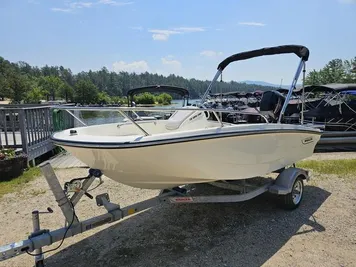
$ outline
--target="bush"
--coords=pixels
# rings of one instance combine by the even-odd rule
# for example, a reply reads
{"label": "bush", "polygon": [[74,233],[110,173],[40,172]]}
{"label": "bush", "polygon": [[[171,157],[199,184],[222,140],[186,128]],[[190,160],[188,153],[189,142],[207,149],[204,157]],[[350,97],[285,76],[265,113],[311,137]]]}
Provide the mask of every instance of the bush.
{"label": "bush", "polygon": [[127,99],[126,97],[122,97],[122,98],[118,96],[112,96],[111,98],[111,102],[115,104],[122,104],[120,105],[124,104],[127,104]]}
{"label": "bush", "polygon": [[151,94],[147,92],[146,92],[142,94],[140,94],[134,97],[134,102],[135,100],[136,104],[155,104],[155,99],[154,95]]}
{"label": "bush", "polygon": [[166,93],[164,93],[160,94],[157,98],[158,98],[158,103],[165,105],[170,105],[173,98],[172,97],[172,96]]}
{"label": "bush", "polygon": [[103,104],[109,104],[111,103],[111,99],[109,95],[106,92],[102,91],[103,92],[99,92],[97,98],[98,103]]}
{"label": "bush", "polygon": [[27,158],[25,154],[23,153],[18,153],[13,149],[7,149],[4,148],[0,149],[0,172],[1,174],[0,181],[6,181],[19,176],[23,173],[23,171],[27,164]]}

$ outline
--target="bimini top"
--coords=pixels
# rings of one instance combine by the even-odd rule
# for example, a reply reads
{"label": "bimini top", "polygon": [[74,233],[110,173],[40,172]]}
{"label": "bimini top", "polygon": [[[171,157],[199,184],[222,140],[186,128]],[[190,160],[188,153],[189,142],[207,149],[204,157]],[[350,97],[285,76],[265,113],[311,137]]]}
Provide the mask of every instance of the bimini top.
{"label": "bimini top", "polygon": [[[304,90],[304,92],[315,92],[332,93],[336,93],[350,91],[356,91],[356,84],[343,84],[331,83],[333,84],[315,85],[305,85]],[[293,93],[297,94],[301,94],[303,89],[301,86],[294,90],[293,89]],[[280,88],[276,90],[282,93],[284,93],[288,92],[288,89],[282,88]]]}
{"label": "bimini top", "polygon": [[133,96],[133,95],[145,92],[164,92],[175,93],[180,95],[183,97],[189,97],[189,92],[187,89],[179,87],[167,85],[150,85],[152,86],[147,86],[135,88],[128,90],[127,95],[128,98]]}
{"label": "bimini top", "polygon": [[320,85],[321,87],[328,88],[332,89],[338,92],[346,91],[351,90],[356,90],[356,84],[346,84],[348,83],[343,84],[331,83],[333,84]]}
{"label": "bimini top", "polygon": [[245,92],[237,91],[233,91],[231,92],[225,92],[221,94],[222,93],[216,93],[208,94],[212,97],[218,97],[222,95],[223,96],[233,96],[238,98],[241,97],[249,97],[254,96],[254,93],[252,92]]}
{"label": "bimini top", "polygon": [[[305,86],[305,87],[304,91],[307,92],[331,92],[337,93],[346,91],[355,90],[356,90],[356,84],[340,84],[332,83],[334,84],[317,85],[313,85]],[[301,93],[302,89],[303,88],[299,88],[295,90],[295,93]]]}
{"label": "bimini top", "polygon": [[282,45],[284,46],[268,47],[260,49],[248,51],[232,55],[221,62],[218,66],[218,70],[222,71],[231,63],[237,61],[244,60],[252,58],[257,57],[268,55],[283,54],[293,53],[297,55],[297,56],[305,61],[308,61],[309,55],[309,49],[304,46],[296,45]]}

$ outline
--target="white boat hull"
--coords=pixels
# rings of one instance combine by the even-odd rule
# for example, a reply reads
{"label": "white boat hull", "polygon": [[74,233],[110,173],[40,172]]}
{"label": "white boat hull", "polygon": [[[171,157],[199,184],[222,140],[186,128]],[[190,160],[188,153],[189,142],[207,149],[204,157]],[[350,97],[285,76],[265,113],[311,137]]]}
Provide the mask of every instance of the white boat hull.
{"label": "white boat hull", "polygon": [[92,168],[99,169],[108,177],[116,181],[133,187],[153,189],[164,189],[187,184],[211,182],[219,180],[232,180],[243,179],[265,175],[286,166],[308,157],[312,155],[316,144],[320,138],[320,132],[298,131],[296,128],[294,132],[274,132],[231,136],[180,142],[167,144],[128,148],[93,148],[63,145],[61,146]]}

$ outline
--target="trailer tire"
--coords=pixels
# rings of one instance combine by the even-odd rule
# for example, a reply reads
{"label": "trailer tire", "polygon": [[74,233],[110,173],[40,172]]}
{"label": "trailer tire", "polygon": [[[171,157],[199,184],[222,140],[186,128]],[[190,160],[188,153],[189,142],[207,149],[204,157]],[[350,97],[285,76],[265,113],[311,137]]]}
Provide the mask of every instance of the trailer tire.
{"label": "trailer tire", "polygon": [[287,194],[282,196],[281,203],[283,208],[289,210],[293,210],[297,208],[300,204],[303,198],[304,191],[304,187],[303,178],[300,174],[295,180],[292,187],[292,191],[291,192]]}

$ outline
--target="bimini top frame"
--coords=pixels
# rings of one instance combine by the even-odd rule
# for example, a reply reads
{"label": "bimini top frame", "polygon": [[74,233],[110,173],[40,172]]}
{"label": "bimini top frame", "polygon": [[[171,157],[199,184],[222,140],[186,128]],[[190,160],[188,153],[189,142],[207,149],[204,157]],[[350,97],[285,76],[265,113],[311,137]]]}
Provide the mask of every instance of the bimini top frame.
{"label": "bimini top frame", "polygon": [[218,66],[218,70],[213,79],[209,85],[201,100],[203,104],[213,85],[217,80],[222,73],[225,68],[232,62],[244,60],[268,55],[287,54],[293,53],[298,56],[301,60],[300,62],[292,83],[287,95],[278,120],[278,123],[280,123],[283,115],[288,104],[292,93],[296,86],[299,77],[302,70],[306,71],[305,70],[305,63],[309,58],[309,49],[304,46],[298,45],[281,45],[283,46],[270,47],[238,53],[224,59]]}
{"label": "bimini top frame", "polygon": [[187,105],[189,98],[190,94],[188,90],[188,89],[180,87],[173,86],[167,85],[151,85],[149,86],[139,87],[128,90],[127,95],[128,102],[128,106],[132,106],[133,97],[136,93],[137,94],[145,92],[162,92],[173,93],[181,95],[183,99],[187,99]]}

